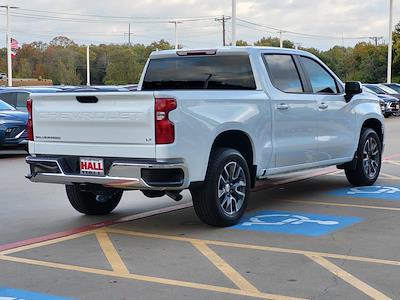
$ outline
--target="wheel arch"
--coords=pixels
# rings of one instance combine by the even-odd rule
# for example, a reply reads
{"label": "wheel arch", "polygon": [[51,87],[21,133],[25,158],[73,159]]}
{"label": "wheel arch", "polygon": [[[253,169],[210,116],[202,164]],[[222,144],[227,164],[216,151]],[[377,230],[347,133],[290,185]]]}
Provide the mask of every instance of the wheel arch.
{"label": "wheel arch", "polygon": [[[374,118],[369,118],[364,121],[361,128],[361,132],[363,128],[370,128],[374,130],[377,134],[381,142],[381,143],[383,147],[384,141],[384,126],[382,122],[378,119]],[[361,133],[359,134],[361,135]]]}
{"label": "wheel arch", "polygon": [[342,169],[349,168],[355,169],[357,160],[357,150],[359,146],[359,144],[363,131],[363,129],[368,128],[373,129],[377,134],[380,140],[383,149],[384,145],[384,125],[379,119],[372,117],[365,119],[359,131],[358,136],[357,144],[355,145],[354,154],[353,160],[351,161],[337,166],[338,169]]}
{"label": "wheel arch", "polygon": [[254,187],[256,179],[257,166],[254,164],[255,160],[255,155],[253,142],[251,138],[248,134],[243,131],[239,130],[228,130],[218,134],[214,141],[212,145],[211,150],[221,147],[231,148],[236,150],[242,154],[246,161],[248,165],[250,173],[251,179],[251,187]]}

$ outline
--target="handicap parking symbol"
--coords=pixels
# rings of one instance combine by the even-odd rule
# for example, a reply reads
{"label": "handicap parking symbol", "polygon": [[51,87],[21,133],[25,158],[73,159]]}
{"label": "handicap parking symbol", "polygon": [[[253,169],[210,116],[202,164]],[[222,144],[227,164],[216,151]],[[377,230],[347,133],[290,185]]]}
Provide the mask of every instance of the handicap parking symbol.
{"label": "handicap parking symbol", "polygon": [[39,293],[23,290],[10,288],[0,287],[0,300],[72,300],[72,298],[67,298],[45,294]]}
{"label": "handicap parking symbol", "polygon": [[229,228],[231,229],[266,232],[271,232],[309,236],[319,236],[330,233],[349,226],[362,221],[362,218],[356,217],[312,214],[299,212],[277,211],[260,211],[253,215],[245,217],[239,224]]}
{"label": "handicap parking symbol", "polygon": [[359,198],[365,198],[382,199],[392,201],[400,201],[400,186],[389,186],[376,185],[372,186],[353,187],[340,189],[328,192],[329,195],[340,196],[345,196]]}

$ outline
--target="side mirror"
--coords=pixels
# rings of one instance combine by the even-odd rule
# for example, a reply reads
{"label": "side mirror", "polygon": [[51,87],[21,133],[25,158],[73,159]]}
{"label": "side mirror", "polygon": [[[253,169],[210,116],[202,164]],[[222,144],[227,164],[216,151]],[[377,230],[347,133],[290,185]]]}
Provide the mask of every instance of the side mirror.
{"label": "side mirror", "polygon": [[345,83],[345,96],[346,102],[350,102],[353,96],[357,94],[362,93],[362,86],[361,82],[357,81],[350,81]]}

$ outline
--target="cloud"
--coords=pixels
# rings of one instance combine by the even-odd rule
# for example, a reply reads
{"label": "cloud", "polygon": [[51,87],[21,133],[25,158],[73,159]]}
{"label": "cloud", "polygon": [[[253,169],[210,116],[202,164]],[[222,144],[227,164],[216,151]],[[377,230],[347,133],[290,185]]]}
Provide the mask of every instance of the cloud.
{"label": "cloud", "polygon": [[[65,35],[80,43],[120,43],[127,42],[128,23],[131,23],[132,37],[133,42],[145,43],[164,38],[174,43],[174,24],[155,22],[159,19],[171,19],[197,17],[205,17],[206,21],[186,22],[178,26],[179,42],[188,47],[209,47],[221,45],[221,24],[213,19],[219,15],[231,15],[231,0],[139,0],[135,1],[127,0],[106,1],[102,0],[76,0],[64,1],[42,0],[31,1],[11,0],[11,4],[22,8],[17,12],[25,16],[12,16],[12,33],[21,43],[36,40],[48,41],[54,36]],[[314,35],[329,36],[330,38],[314,38],[284,33],[284,37],[307,46],[326,48],[336,44],[352,45],[360,40],[347,40],[340,37],[354,37],[387,36],[388,12],[388,1],[376,0],[279,0],[238,0],[237,16],[241,19],[289,31],[304,33]],[[265,35],[279,36],[274,30],[238,22],[238,38],[253,42]],[[53,14],[22,10],[22,9],[61,12],[73,14],[116,16],[116,19]],[[2,14],[0,21],[0,31],[5,34],[5,19]],[[41,19],[37,15],[44,15],[55,19],[49,20]],[[400,14],[396,13],[394,17],[394,24],[399,20]],[[227,37],[230,38],[230,24],[227,24]],[[151,18],[154,23],[142,23]],[[79,22],[75,19],[86,19],[86,22]],[[2,46],[5,39],[0,39]],[[122,17],[133,17],[126,20]]]}

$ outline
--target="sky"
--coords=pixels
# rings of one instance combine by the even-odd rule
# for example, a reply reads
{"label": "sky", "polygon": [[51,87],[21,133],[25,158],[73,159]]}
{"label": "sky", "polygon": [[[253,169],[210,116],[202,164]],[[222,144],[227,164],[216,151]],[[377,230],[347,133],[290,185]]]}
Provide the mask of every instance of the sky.
{"label": "sky", "polygon": [[[127,43],[129,23],[131,24],[131,42],[147,44],[163,38],[174,44],[175,40],[174,25],[171,21],[181,21],[178,25],[178,43],[186,48],[213,47],[222,46],[222,23],[215,20],[223,15],[231,16],[231,0],[116,0],[112,1],[98,0],[0,0],[0,6],[9,4],[20,8],[12,10],[11,21],[12,37],[18,40],[19,44],[35,41],[49,42],[53,37],[61,35],[69,37],[78,44]],[[380,42],[387,41],[388,25],[389,0],[237,0],[237,39],[245,40],[251,43],[265,36],[279,36],[279,31],[283,32],[283,38],[291,40],[303,47],[313,47],[324,50],[336,45],[352,46],[359,41],[368,41],[371,36],[384,37]],[[6,19],[5,9],[0,9],[0,16],[0,40],[0,48],[5,46]],[[394,12],[393,25],[400,21],[400,0],[394,0]],[[231,39],[231,24],[228,20],[226,36],[228,43]]]}

